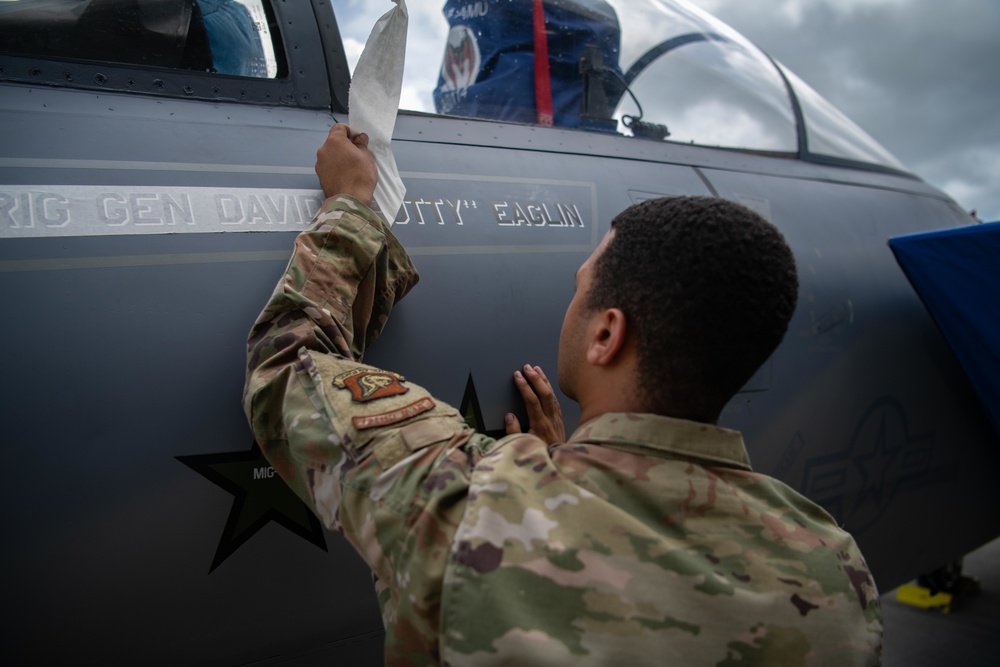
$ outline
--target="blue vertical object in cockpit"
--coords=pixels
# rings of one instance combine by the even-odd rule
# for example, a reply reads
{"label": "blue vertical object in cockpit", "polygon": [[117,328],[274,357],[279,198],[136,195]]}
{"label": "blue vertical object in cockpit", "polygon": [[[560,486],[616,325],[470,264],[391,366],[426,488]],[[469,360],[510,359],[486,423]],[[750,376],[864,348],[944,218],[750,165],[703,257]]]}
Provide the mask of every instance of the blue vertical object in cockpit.
{"label": "blue vertical object in cockpit", "polygon": [[258,32],[254,25],[251,15],[243,5],[232,0],[196,0],[206,30],[211,50],[213,69],[216,73],[254,77],[267,77],[267,64]]}
{"label": "blue vertical object in cockpit", "polygon": [[534,29],[534,0],[448,0],[442,10],[451,27],[434,98],[437,113],[529,123],[538,121],[539,107],[536,103],[536,91],[542,83],[535,69],[535,52],[547,46],[554,125],[579,127],[587,74],[581,72],[581,59],[619,71],[620,31],[617,17],[611,6],[602,0],[547,0],[543,2],[545,29],[543,33]]}

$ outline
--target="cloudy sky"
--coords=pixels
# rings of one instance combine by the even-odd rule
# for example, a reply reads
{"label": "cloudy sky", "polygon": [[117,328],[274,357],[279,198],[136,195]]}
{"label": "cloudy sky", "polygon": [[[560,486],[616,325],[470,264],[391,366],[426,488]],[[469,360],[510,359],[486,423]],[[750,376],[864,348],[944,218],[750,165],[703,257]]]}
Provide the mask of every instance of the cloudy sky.
{"label": "cloudy sky", "polygon": [[[694,4],[720,18],[802,78],[925,180],[945,190],[967,210],[976,209],[984,222],[1000,219],[1000,0],[722,0],[690,0]],[[431,110],[428,91],[434,87],[447,27],[440,16],[444,0],[408,0],[411,18],[402,108]],[[392,3],[367,0],[333,0],[352,67],[374,22]]]}
{"label": "cloudy sky", "polygon": [[982,221],[1000,220],[1000,0],[733,0],[692,0],[695,4],[717,16],[800,76],[925,180],[945,190],[966,209],[977,209]]}

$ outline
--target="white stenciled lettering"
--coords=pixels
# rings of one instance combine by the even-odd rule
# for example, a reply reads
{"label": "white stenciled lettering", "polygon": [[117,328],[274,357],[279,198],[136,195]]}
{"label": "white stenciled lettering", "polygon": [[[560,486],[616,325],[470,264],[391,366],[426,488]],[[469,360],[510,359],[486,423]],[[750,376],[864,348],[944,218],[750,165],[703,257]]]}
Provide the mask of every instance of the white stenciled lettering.
{"label": "white stenciled lettering", "polygon": [[489,3],[485,0],[476,0],[478,1],[468,3],[458,8],[452,8],[447,11],[447,18],[450,20],[456,17],[466,21],[473,19],[487,16],[489,12]]}
{"label": "white stenciled lettering", "polygon": [[132,193],[127,196],[116,193],[102,193],[97,196],[95,201],[98,220],[109,227],[119,227],[131,224],[139,227],[174,225],[179,221],[187,225],[195,225],[192,203],[187,194]]}
{"label": "white stenciled lettering", "polygon": [[253,480],[269,479],[274,477],[275,471],[273,467],[258,467],[253,470]]}
{"label": "white stenciled lettering", "polygon": [[417,215],[417,222],[421,225],[425,224],[425,222],[421,208],[420,209],[421,205],[428,205],[432,203],[423,199],[420,200],[413,202],[414,209]]}
{"label": "white stenciled lettering", "polygon": [[[325,201],[317,191],[237,188],[156,187],[63,186],[5,186],[0,187],[0,236],[37,236],[141,234],[236,231],[290,231],[308,224]],[[490,200],[486,195],[481,200],[445,197],[427,193],[404,200],[394,224],[426,227],[446,233],[451,226],[456,238],[467,239],[469,226],[494,225],[527,228],[559,228],[567,231],[585,228],[584,215],[590,215],[585,206],[572,204],[541,186],[534,185],[519,196],[516,191],[497,193],[505,199]],[[478,213],[479,203],[483,204],[483,211]]]}
{"label": "white stenciled lettering", "polygon": [[222,194],[214,194],[214,199],[219,221],[223,224],[229,225],[236,224],[241,224],[245,218],[242,204],[236,195]]}
{"label": "white stenciled lettering", "polygon": [[515,201],[491,201],[498,226],[550,227],[557,227],[561,228],[572,227],[585,228],[583,216],[577,205],[571,205],[543,203],[531,203],[525,204]]}
{"label": "white stenciled lettering", "polygon": [[[37,237],[75,235],[149,234],[232,231],[276,231],[302,227],[319,209],[324,199],[318,192],[302,190],[182,187],[47,186],[16,186],[0,185],[0,237]],[[439,208],[446,221],[451,218],[443,202]]]}
{"label": "white stenciled lettering", "polygon": [[0,192],[0,222],[12,228],[16,228],[21,227],[20,222],[14,217],[18,210],[17,198],[10,193]]}
{"label": "white stenciled lettering", "polygon": [[17,228],[33,226],[30,213],[30,207],[23,206],[21,201],[27,201],[28,197],[27,193],[23,193],[18,197],[11,193],[0,193],[0,220],[10,228]]}
{"label": "white stenciled lettering", "polygon": [[294,224],[300,224],[305,222],[305,221],[300,210],[299,203],[295,197],[285,197],[285,204],[286,220]]}
{"label": "white stenciled lettering", "polygon": [[324,198],[313,196],[304,196],[299,199],[299,202],[305,214],[303,218],[303,221],[311,220],[319,211],[324,201]]}
{"label": "white stenciled lettering", "polygon": [[513,216],[516,226],[532,226],[520,203],[516,202],[513,202],[512,209]]}
{"label": "white stenciled lettering", "polygon": [[247,199],[246,212],[246,219],[249,224],[255,224],[259,222],[268,223],[274,222],[268,216],[260,201],[256,195],[250,194]]}
{"label": "white stenciled lettering", "polygon": [[284,225],[290,223],[301,223],[312,219],[321,206],[323,200],[313,197],[302,197],[296,198],[283,195],[274,196],[266,195],[249,195],[261,209],[257,213],[262,214],[268,223]]}
{"label": "white stenciled lettering", "polygon": [[452,211],[458,225],[464,225],[460,210],[462,206],[468,207],[469,203],[466,201],[456,199],[454,203],[449,200],[445,199],[444,202]]}
{"label": "white stenciled lettering", "polygon": [[140,193],[129,195],[128,199],[131,218],[135,225],[144,226],[161,226],[165,223],[162,218],[154,215],[153,204],[158,201],[155,194]]}
{"label": "white stenciled lettering", "polygon": [[565,205],[559,204],[558,207],[561,219],[567,224],[564,226],[579,227],[585,227],[583,219],[583,216],[576,205]]}
{"label": "white stenciled lettering", "polygon": [[228,225],[284,225],[292,223],[298,224],[312,219],[321,206],[324,200],[313,196],[299,196],[293,197],[281,195],[249,194],[244,198],[229,194],[214,194],[214,199],[217,215],[221,224]]}
{"label": "white stenciled lettering", "polygon": [[558,227],[562,227],[566,226],[564,221],[561,219],[558,220],[554,218],[549,209],[547,204],[544,203],[541,205],[543,216],[545,219],[548,226]]}
{"label": "white stenciled lettering", "polygon": [[441,213],[441,206],[445,203],[443,199],[438,199],[432,202],[434,206],[437,220],[438,225],[444,225],[444,219]]}
{"label": "white stenciled lettering", "polygon": [[529,204],[525,208],[528,218],[531,222],[533,224],[537,226],[543,226],[547,223],[547,219],[545,218],[542,207]]}
{"label": "white stenciled lettering", "polygon": [[127,224],[129,220],[126,204],[126,199],[121,195],[114,193],[101,193],[96,199],[98,219],[109,226],[121,226]]}
{"label": "white stenciled lettering", "polygon": [[70,221],[69,201],[61,195],[43,192],[23,192],[16,196],[12,193],[0,193],[0,222],[10,228],[35,228],[36,224],[42,227],[53,228],[65,227]]}
{"label": "white stenciled lettering", "polygon": [[160,194],[160,200],[163,207],[164,217],[168,225],[174,225],[178,220],[184,224],[195,225],[192,206],[189,194],[183,193],[176,198],[168,194]]}
{"label": "white stenciled lettering", "polygon": [[34,198],[34,205],[33,210],[35,220],[47,227],[65,227],[69,221],[69,212],[68,207],[69,201],[65,198],[59,195],[48,193],[39,193]]}
{"label": "white stenciled lettering", "polygon": [[492,201],[491,203],[498,224],[502,226],[512,226],[515,224],[509,216],[509,204],[504,201]]}
{"label": "white stenciled lettering", "polygon": [[403,199],[402,205],[395,221],[394,224],[399,225],[405,225],[409,223],[410,219],[410,215],[408,205],[412,203],[408,200]]}
{"label": "white stenciled lettering", "polygon": [[460,226],[464,226],[462,209],[476,209],[478,204],[473,200],[465,200],[457,199],[453,201],[445,198],[428,200],[422,198],[417,200],[404,199],[399,212],[394,222],[397,225],[408,225],[413,219],[421,226],[435,221],[439,225],[445,225],[453,223]]}
{"label": "white stenciled lettering", "polygon": [[265,212],[267,217],[272,223],[279,224],[286,224],[284,208],[285,210],[286,199],[283,195],[276,198],[280,201],[281,209],[279,212],[279,206],[270,195],[262,195],[257,199]]}

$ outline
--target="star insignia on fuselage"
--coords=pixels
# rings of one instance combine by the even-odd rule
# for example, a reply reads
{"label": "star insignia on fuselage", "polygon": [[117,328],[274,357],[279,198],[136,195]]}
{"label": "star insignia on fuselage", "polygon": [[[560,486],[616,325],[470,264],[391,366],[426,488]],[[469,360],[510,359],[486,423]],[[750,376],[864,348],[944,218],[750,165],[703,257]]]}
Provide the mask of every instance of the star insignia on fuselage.
{"label": "star insignia on fuselage", "polygon": [[478,432],[493,438],[499,439],[505,436],[506,432],[505,427],[498,430],[487,430],[481,408],[480,402],[478,398],[472,374],[470,372],[465,389],[460,405],[460,413],[468,426]]}
{"label": "star insignia on fuselage", "polygon": [[913,432],[902,404],[896,398],[885,396],[872,403],[863,414],[848,445],[843,451],[811,458],[804,464],[802,489],[805,494],[829,511],[841,524],[850,524],[852,531],[860,533],[876,523],[898,493],[922,488],[931,481],[930,466],[935,437],[934,432]]}
{"label": "star insignia on fuselage", "polygon": [[255,441],[249,450],[228,453],[180,456],[175,458],[234,496],[229,515],[209,572],[213,571],[272,520],[326,552],[326,542],[321,523],[304,502],[290,489],[269,464]]}
{"label": "star insignia on fuselage", "polygon": [[[327,551],[325,538],[321,523],[304,502],[295,495],[269,464],[255,441],[249,450],[215,454],[179,456],[175,458],[234,496],[233,503],[209,572],[212,572],[271,521],[275,522],[323,550]],[[469,426],[479,432],[497,439],[504,437],[505,429],[487,430],[471,372],[460,405],[460,411]]]}
{"label": "star insignia on fuselage", "polygon": [[874,428],[873,441],[873,448],[869,453],[857,455],[852,462],[862,477],[861,491],[852,511],[856,511],[867,501],[872,501],[876,506],[881,507],[885,504],[886,480],[887,475],[894,460],[903,448],[905,441],[890,442],[887,432],[887,414],[883,411],[875,417],[878,421],[878,426]]}

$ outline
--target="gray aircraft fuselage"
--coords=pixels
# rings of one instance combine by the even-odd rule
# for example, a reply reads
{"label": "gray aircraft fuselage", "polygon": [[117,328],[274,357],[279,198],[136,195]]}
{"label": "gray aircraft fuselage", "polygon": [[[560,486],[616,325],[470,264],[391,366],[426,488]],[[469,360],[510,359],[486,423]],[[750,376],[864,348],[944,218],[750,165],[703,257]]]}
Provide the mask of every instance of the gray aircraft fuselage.
{"label": "gray aircraft fuselage", "polygon": [[[8,616],[3,640],[21,664],[224,664],[379,660],[381,624],[367,568],[340,537],[327,532],[284,487],[256,449],[241,408],[246,333],[285,267],[294,237],[323,200],[311,165],[331,123],[344,120],[345,76],[341,46],[304,3],[292,10],[277,2],[276,15],[297,20],[285,38],[294,85],[280,105],[257,91],[215,98],[199,75],[148,74],[129,92],[121,68],[0,55],[0,284],[6,303],[1,367],[8,476],[1,492],[9,526],[2,561]],[[801,282],[799,305],[781,348],[726,408],[720,424],[743,431],[754,468],[782,479],[828,509],[856,537],[883,591],[954,559],[1000,534],[997,442],[961,370],[892,257],[888,237],[972,222],[945,194],[912,176],[735,151],[579,131],[401,112],[392,146],[409,192],[393,229],[422,273],[419,286],[401,304],[365,361],[400,373],[463,410],[482,430],[501,431],[503,413],[519,405],[511,373],[527,361],[554,372],[560,327],[577,270],[622,208],[646,198],[682,194],[717,196],[743,202],[777,224],[795,251]],[[568,427],[574,427],[580,412],[563,397]]]}

